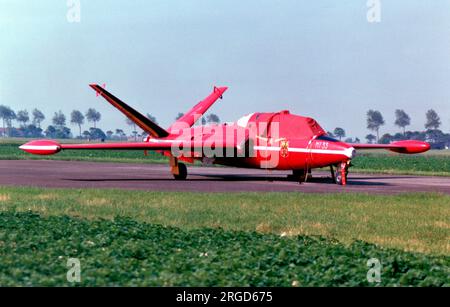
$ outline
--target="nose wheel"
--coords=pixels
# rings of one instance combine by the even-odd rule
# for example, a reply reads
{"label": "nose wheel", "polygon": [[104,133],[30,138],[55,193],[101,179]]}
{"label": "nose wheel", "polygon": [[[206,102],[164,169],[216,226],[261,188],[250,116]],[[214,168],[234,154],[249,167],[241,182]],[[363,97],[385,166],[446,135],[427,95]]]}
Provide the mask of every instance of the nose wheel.
{"label": "nose wheel", "polygon": [[347,184],[347,180],[348,174],[349,163],[345,162],[343,162],[338,165],[337,166],[335,171],[333,167],[334,166],[330,166],[330,169],[333,181],[337,184],[340,185],[345,185]]}

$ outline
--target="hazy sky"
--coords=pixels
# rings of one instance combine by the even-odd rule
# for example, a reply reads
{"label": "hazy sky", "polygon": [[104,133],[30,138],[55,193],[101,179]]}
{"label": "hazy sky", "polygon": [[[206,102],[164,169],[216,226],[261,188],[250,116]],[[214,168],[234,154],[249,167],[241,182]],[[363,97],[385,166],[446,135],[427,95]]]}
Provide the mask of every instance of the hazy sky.
{"label": "hazy sky", "polygon": [[177,0],[143,1],[81,0],[81,22],[69,24],[67,0],[26,1],[22,0],[0,0],[0,104],[10,105],[14,110],[39,108],[50,118],[59,108],[68,116],[73,109],[86,110],[92,106],[104,115],[99,126],[105,130],[126,126],[124,117],[88,87],[90,82],[107,83],[107,89],[142,112],[154,114],[163,126],[168,126],[179,112],[184,112],[209,93],[214,85],[226,85],[230,87],[223,99],[211,109],[225,121],[232,121],[249,112],[288,110],[295,113],[316,118],[327,131],[342,126],[348,135],[363,138],[368,133],[365,114],[370,107],[381,111],[387,123],[380,133],[397,131],[393,124],[395,108],[402,108],[412,116],[412,129],[423,129],[426,109],[434,108],[441,116],[444,131],[450,131],[450,0],[381,0],[381,23],[369,23],[366,18],[367,10],[366,0],[284,0],[280,1],[250,0]]}

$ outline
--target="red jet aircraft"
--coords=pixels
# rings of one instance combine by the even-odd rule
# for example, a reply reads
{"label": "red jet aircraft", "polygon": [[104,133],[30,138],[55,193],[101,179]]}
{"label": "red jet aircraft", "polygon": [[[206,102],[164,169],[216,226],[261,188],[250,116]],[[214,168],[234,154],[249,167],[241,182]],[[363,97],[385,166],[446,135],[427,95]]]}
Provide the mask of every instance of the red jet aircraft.
{"label": "red jet aircraft", "polygon": [[312,168],[330,167],[331,174],[335,183],[345,185],[349,168],[356,149],[387,149],[394,152],[408,154],[422,153],[430,149],[429,143],[413,140],[396,142],[389,144],[349,144],[329,137],[319,124],[312,118],[290,114],[288,110],[272,113],[253,113],[243,117],[236,122],[219,125],[193,126],[197,121],[226,91],[228,87],[215,87],[211,94],[195,106],[166,130],[119,99],[97,84],[90,84],[94,90],[146,132],[149,136],[143,142],[84,144],[60,144],[51,140],[34,140],[19,147],[30,154],[43,155],[55,154],[62,150],[144,150],[142,151],[155,150],[169,158],[172,173],[175,179],[184,180],[187,176],[187,168],[181,161],[191,163],[198,160],[204,163],[212,163],[237,167],[289,170],[293,171],[292,178],[301,182],[306,180]]}

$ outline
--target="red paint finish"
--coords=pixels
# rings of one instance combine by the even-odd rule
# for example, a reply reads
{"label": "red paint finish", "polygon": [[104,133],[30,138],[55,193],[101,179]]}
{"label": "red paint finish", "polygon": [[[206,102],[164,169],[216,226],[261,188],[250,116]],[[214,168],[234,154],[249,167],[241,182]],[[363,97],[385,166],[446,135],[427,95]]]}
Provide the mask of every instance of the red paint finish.
{"label": "red paint finish", "polygon": [[28,153],[43,155],[54,154],[62,150],[84,150],[88,149],[111,150],[155,150],[171,158],[175,166],[178,160],[192,163],[196,160],[211,163],[240,167],[285,170],[295,170],[297,174],[316,168],[331,166],[338,167],[342,178],[341,184],[346,184],[346,176],[350,162],[355,154],[355,149],[385,149],[400,153],[413,154],[427,151],[431,147],[428,143],[417,141],[403,141],[385,145],[381,144],[348,144],[334,139],[327,136],[325,130],[312,118],[291,114],[286,110],[270,113],[253,113],[243,117],[233,123],[192,127],[195,123],[218,99],[222,97],[228,87],[215,87],[212,93],[197,104],[166,130],[150,120],[96,84],[90,84],[92,88],[114,106],[151,135],[142,142],[124,143],[72,144],[59,144],[50,140],[33,141],[19,147]]}
{"label": "red paint finish", "polygon": [[38,155],[52,155],[58,153],[61,149],[61,145],[58,143],[54,141],[50,140],[35,140],[37,141],[32,141],[25,144],[19,147],[22,150],[31,154]]}

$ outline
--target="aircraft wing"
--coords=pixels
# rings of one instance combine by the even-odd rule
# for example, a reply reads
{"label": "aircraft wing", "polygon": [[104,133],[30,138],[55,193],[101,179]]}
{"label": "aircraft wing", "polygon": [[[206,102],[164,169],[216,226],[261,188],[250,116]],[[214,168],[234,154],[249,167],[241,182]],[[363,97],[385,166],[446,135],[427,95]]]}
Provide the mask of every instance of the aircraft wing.
{"label": "aircraft wing", "polygon": [[149,150],[170,151],[176,155],[178,155],[182,152],[187,152],[192,153],[201,151],[205,149],[205,145],[218,149],[235,148],[234,144],[218,143],[214,143],[213,145],[200,141],[172,140],[164,140],[152,139],[148,142],[112,143],[97,143],[75,144],[60,144],[51,140],[39,140],[31,141],[19,147],[23,151],[36,155],[52,155],[64,150]]}
{"label": "aircraft wing", "polygon": [[100,95],[112,105],[120,111],[131,120],[137,124],[141,128],[146,132],[152,136],[160,138],[162,137],[166,137],[170,134],[158,125],[145,116],[140,113],[113,95],[105,89],[96,84],[90,84],[90,87],[94,89],[98,95]]}
{"label": "aircraft wing", "polygon": [[181,129],[185,128],[192,127],[195,123],[220,97],[221,99],[223,94],[229,87],[214,87],[213,92],[207,97],[196,105],[180,118],[169,128],[169,132],[172,130]]}
{"label": "aircraft wing", "polygon": [[361,144],[353,143],[349,145],[356,149],[386,149],[394,152],[408,154],[413,154],[425,152],[430,149],[430,144],[426,142],[411,140],[403,141],[394,142],[390,144]]}

